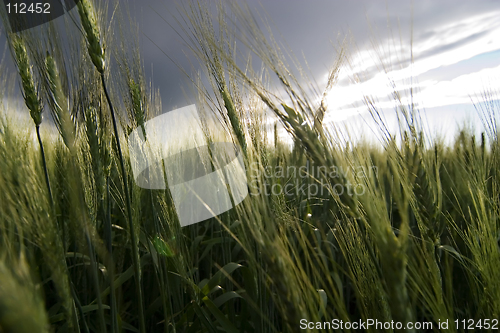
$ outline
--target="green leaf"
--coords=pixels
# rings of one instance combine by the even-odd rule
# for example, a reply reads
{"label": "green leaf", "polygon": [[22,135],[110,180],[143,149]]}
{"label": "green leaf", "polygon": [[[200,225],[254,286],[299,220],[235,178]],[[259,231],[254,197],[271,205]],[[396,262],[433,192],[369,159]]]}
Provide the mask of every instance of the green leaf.
{"label": "green leaf", "polygon": [[326,292],[322,289],[319,289],[317,290],[320,296],[321,303],[318,311],[319,315],[319,318],[321,318],[324,314],[326,310],[327,302],[328,300]]}
{"label": "green leaf", "polygon": [[[115,280],[113,284],[113,285],[115,289],[119,287],[128,280],[134,276],[134,267],[130,266],[127,270],[119,275]],[[140,265],[142,269],[152,258],[151,254],[147,254],[143,255],[140,260]],[[101,297],[106,297],[110,292],[110,287],[108,287],[101,293]],[[91,303],[92,304],[96,303],[98,299],[94,299]]]}
{"label": "green leaf", "polygon": [[236,333],[240,332],[239,331],[231,322],[217,307],[206,295],[202,300],[205,304],[208,309],[211,313],[215,317],[217,321],[222,327],[224,331],[225,332]]}
{"label": "green leaf", "polygon": [[162,255],[166,257],[173,257],[174,253],[173,252],[169,246],[163,239],[158,236],[156,236],[153,240],[152,242],[155,249],[158,253],[158,254]]}
{"label": "green leaf", "polygon": [[461,254],[451,246],[447,245],[442,245],[438,247],[439,250],[443,250],[451,254],[455,257],[460,261],[463,261],[463,258]]}
{"label": "green leaf", "polygon": [[210,330],[210,332],[217,332],[216,328],[213,326],[209,318],[203,308],[202,308],[194,301],[192,301],[193,308],[196,313],[198,317],[204,324],[204,326]]}
{"label": "green leaf", "polygon": [[[98,310],[99,306],[96,304],[92,304],[90,305],[82,306],[81,308],[83,313],[85,314],[85,313]],[[102,308],[107,310],[111,308],[107,305],[102,305]]]}
{"label": "green leaf", "polygon": [[235,298],[242,298],[242,296],[238,294],[238,293],[234,291],[229,291],[231,292],[227,292],[216,298],[213,302],[218,308],[219,308],[228,301]]}
{"label": "green leaf", "polygon": [[235,263],[228,263],[223,267],[205,284],[203,286],[200,284],[201,291],[205,296],[209,294],[212,289],[216,286],[220,284],[223,279],[228,275],[229,275],[235,270],[241,267],[242,267],[242,265]]}

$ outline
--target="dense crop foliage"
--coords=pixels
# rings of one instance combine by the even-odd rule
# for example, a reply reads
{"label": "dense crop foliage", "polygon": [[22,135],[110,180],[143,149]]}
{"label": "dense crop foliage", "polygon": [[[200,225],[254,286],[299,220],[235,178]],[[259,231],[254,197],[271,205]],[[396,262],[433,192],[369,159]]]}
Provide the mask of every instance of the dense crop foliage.
{"label": "dense crop foliage", "polygon": [[[23,126],[12,121],[8,97],[2,93],[0,127],[0,332],[300,332],[300,319],[317,322],[339,319],[348,322],[371,319],[390,322],[435,322],[450,320],[500,318],[500,249],[499,144],[496,123],[500,106],[494,101],[480,104],[486,130],[480,137],[463,129],[449,146],[430,138],[422,127],[417,108],[402,103],[394,93],[400,124],[398,133],[390,133],[379,123],[381,146],[360,143],[346,145],[336,129],[324,123],[326,91],[315,103],[301,79],[294,77],[279,47],[263,33],[247,13],[235,6],[229,20],[222,5],[216,18],[201,3],[183,7],[182,36],[203,65],[211,86],[202,86],[202,77],[192,77],[199,91],[198,108],[217,119],[228,136],[243,149],[250,195],[234,209],[200,223],[181,228],[169,190],[145,190],[134,183],[125,136],[161,110],[156,94],[148,89],[134,40],[113,40],[114,23],[105,26],[106,8],[82,0],[67,22],[67,37],[53,23],[16,34],[5,29],[17,68],[26,103],[35,125]],[[241,68],[234,45],[242,45],[262,61],[263,71],[254,71],[248,62]],[[271,114],[294,140],[291,149],[266,123]],[[325,89],[334,87],[339,68],[348,54],[341,48]],[[48,112],[54,120],[58,136],[43,131],[42,117]],[[376,104],[366,100],[373,120],[381,119]],[[278,84],[286,99],[274,94],[269,80]]]}

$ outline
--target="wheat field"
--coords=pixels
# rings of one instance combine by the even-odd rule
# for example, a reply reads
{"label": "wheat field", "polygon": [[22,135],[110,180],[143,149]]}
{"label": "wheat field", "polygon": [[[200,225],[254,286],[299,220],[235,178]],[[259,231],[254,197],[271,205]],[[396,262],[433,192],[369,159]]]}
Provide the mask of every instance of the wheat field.
{"label": "wheat field", "polygon": [[[10,32],[6,23],[1,33],[6,35],[23,99],[20,110],[28,120],[16,123],[13,116],[12,87],[6,68],[1,66],[0,152],[0,332],[288,332],[311,331],[359,332],[433,332],[497,331],[500,314],[500,174],[500,148],[497,125],[500,106],[486,91],[478,110],[485,123],[480,136],[463,128],[449,145],[427,134],[418,108],[399,99],[401,91],[394,91],[400,130],[391,133],[383,124],[377,103],[366,98],[368,114],[376,123],[380,145],[362,141],[350,144],[335,125],[323,122],[327,107],[319,92],[319,103],[287,58],[276,42],[262,31],[246,10],[234,4],[218,3],[216,16],[205,2],[183,3],[179,32],[205,71],[188,75],[196,89],[197,107],[209,121],[214,121],[242,152],[248,183],[248,196],[233,209],[199,223],[181,227],[170,190],[140,188],[135,182],[126,137],[162,111],[158,92],[147,82],[136,38],[123,38],[134,25],[122,24],[127,16],[108,22],[111,8],[106,1],[81,0],[62,25],[51,23],[18,33]],[[302,325],[335,321],[346,323],[374,321],[401,323],[433,323],[426,328],[370,327],[363,328]],[[335,85],[339,67],[346,64],[347,44],[343,44],[328,78],[327,91]],[[250,60],[241,62],[235,44],[251,50],[263,68],[252,68]],[[219,140],[206,126],[207,145]],[[277,84],[286,97],[276,95],[270,83]],[[291,145],[278,134],[282,127],[291,139]],[[438,324],[449,322],[447,330]]]}

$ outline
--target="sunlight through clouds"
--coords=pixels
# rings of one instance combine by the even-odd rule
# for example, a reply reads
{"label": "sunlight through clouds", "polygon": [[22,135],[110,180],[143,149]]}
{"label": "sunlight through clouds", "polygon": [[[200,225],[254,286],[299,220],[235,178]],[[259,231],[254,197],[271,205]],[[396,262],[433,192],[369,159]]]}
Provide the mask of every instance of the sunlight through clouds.
{"label": "sunlight through clouds", "polygon": [[[450,81],[428,82],[424,82],[425,87],[420,94],[421,99],[425,101],[425,107],[432,107],[459,104],[471,104],[471,97],[478,95],[486,89],[494,88],[500,86],[500,66],[492,69],[484,69],[478,72],[468,74],[460,76]],[[500,95],[497,90],[492,97],[496,99],[500,99]]]}
{"label": "sunlight through clouds", "polygon": [[[433,107],[460,104],[471,104],[471,97],[487,88],[500,86],[500,67],[486,68],[466,73],[468,61],[475,57],[494,51],[500,50],[500,24],[500,12],[492,12],[453,22],[449,22],[420,33],[423,38],[414,40],[412,46],[409,39],[396,42],[387,40],[382,44],[355,52],[349,64],[349,70],[343,69],[339,77],[341,84],[334,87],[328,96],[328,106],[327,121],[340,121],[367,110],[363,103],[363,96],[370,96],[380,103],[376,104],[382,108],[393,108],[395,103],[390,97],[393,92],[392,82],[401,94],[405,103],[409,103],[409,88],[414,88],[414,97],[419,107]],[[447,66],[459,63],[461,71],[445,74],[453,76],[447,80],[440,79]],[[414,59],[413,65],[410,62],[412,51]],[[424,79],[420,81],[420,76],[427,74]],[[497,94],[494,98],[500,98]]]}

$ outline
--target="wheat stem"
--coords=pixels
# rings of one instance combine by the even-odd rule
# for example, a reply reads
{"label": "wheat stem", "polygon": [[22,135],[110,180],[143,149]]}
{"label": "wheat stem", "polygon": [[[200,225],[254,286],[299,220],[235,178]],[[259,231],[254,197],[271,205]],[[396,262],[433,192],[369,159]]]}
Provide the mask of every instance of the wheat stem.
{"label": "wheat stem", "polygon": [[135,233],[132,215],[131,202],[126,171],[122,152],[120,142],[115,113],[110,99],[106,84],[104,75],[105,69],[105,52],[101,42],[99,29],[93,8],[89,0],[82,0],[78,2],[77,6],[80,17],[86,36],[88,52],[95,67],[100,74],[102,84],[106,99],[110,109],[119,158],[120,166],[123,179],[123,188],[125,195],[128,222],[130,231],[132,246],[132,256],[138,301],[140,332],[145,333],[145,320],[143,306],[143,297],[141,283],[141,273],[140,269],[138,245],[137,238]]}
{"label": "wheat stem", "polygon": [[118,317],[115,290],[113,283],[114,281],[115,267],[113,259],[112,242],[112,235],[111,212],[111,198],[109,186],[110,180],[109,174],[106,178],[106,208],[105,214],[106,218],[105,229],[105,238],[107,249],[109,253],[109,260],[107,265],[108,269],[109,282],[110,286],[111,318],[111,333],[118,333]]}
{"label": "wheat stem", "polygon": [[137,239],[135,232],[132,215],[131,202],[123,155],[122,153],[116,119],[115,113],[108,92],[105,81],[104,73],[101,73],[101,80],[106,99],[109,106],[112,120],[113,128],[115,136],[121,171],[123,179],[123,188],[125,193],[126,207],[132,245],[132,255],[136,285],[138,301],[140,331],[145,333],[145,321],[143,309],[143,299],[141,281],[141,277]]}
{"label": "wheat stem", "polygon": [[54,209],[54,204],[52,194],[49,177],[48,172],[45,155],[43,144],[41,139],[40,130],[39,131],[40,126],[38,124],[36,127],[36,132],[38,141],[40,148],[41,156],[43,167],[45,180],[46,182],[51,209]]}

